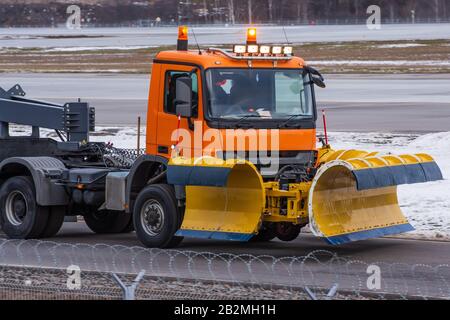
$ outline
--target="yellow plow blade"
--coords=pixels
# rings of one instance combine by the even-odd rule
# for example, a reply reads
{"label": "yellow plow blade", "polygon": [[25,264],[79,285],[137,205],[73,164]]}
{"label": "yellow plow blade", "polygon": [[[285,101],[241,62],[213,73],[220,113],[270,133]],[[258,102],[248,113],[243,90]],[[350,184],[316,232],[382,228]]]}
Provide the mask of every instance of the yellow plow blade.
{"label": "yellow plow blade", "polygon": [[260,225],[265,204],[265,195],[262,178],[253,164],[244,161],[232,160],[225,161],[213,158],[200,159],[194,160],[175,159],[170,162],[168,168],[168,182],[175,185],[186,186],[186,207],[182,226],[176,235],[192,237],[225,240],[248,241],[258,230]]}
{"label": "yellow plow blade", "polygon": [[430,156],[424,154],[395,156],[391,155],[382,156],[357,150],[348,150],[346,151],[338,151],[328,156],[328,161],[320,167],[313,181],[309,195],[308,204],[310,228],[315,235],[323,237],[331,244],[338,244],[410,231],[414,229],[403,214],[398,204],[397,191],[397,185],[431,181],[443,179],[439,168]]}

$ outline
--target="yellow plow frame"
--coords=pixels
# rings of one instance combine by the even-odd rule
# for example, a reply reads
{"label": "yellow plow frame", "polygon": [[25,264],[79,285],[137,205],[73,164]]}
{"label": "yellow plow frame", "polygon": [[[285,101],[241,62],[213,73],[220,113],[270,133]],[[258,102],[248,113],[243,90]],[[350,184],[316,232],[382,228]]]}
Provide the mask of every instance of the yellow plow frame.
{"label": "yellow plow frame", "polygon": [[438,180],[443,178],[438,166],[430,156],[425,154],[407,155],[381,155],[358,150],[346,150],[334,151],[328,148],[320,149],[320,165],[312,181],[299,183],[290,183],[288,189],[281,190],[278,182],[274,181],[264,182],[256,167],[249,162],[241,160],[224,160],[213,158],[186,159],[178,158],[170,160],[168,168],[168,183],[186,187],[186,205],[183,223],[177,235],[184,236],[228,240],[247,241],[257,234],[263,221],[276,223],[281,222],[304,225],[309,221],[311,232],[333,244],[338,244],[413,230],[399,207],[397,195],[397,185]]}
{"label": "yellow plow frame", "polygon": [[183,223],[177,235],[182,236],[227,240],[247,241],[258,232],[262,219],[262,215],[265,205],[265,191],[262,178],[255,166],[249,162],[238,160],[231,160],[225,161],[214,158],[185,159],[177,158],[169,162],[168,179],[170,183],[186,186],[186,205]]}
{"label": "yellow plow frame", "polygon": [[416,183],[438,180],[442,180],[442,175],[437,165],[430,156],[425,154],[405,155],[380,155],[358,150],[344,150],[334,151],[328,148],[320,160],[324,162],[314,177],[308,199],[308,207],[310,228],[315,235],[323,237],[331,244],[338,244],[365,239],[406,232],[414,229],[409,223],[399,207],[397,193],[397,185]]}

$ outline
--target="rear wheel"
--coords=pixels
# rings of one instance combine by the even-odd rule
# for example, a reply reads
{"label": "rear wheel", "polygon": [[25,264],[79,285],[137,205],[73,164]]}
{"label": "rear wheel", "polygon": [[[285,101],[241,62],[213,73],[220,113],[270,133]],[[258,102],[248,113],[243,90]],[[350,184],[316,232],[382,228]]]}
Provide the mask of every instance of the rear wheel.
{"label": "rear wheel", "polygon": [[50,238],[54,236],[58,233],[62,226],[64,222],[66,210],[67,209],[63,206],[51,206],[53,207],[48,207],[49,213],[49,215],[47,223],[45,228],[41,235],[42,238]]}
{"label": "rear wheel", "polygon": [[48,207],[39,206],[36,201],[36,195],[34,183],[31,177],[25,176],[11,177],[4,183],[0,190],[0,224],[4,232],[9,238],[18,239],[29,239],[41,237],[46,227],[49,215],[49,211]]}
{"label": "rear wheel", "polygon": [[98,234],[104,234],[121,233],[125,231],[129,226],[130,221],[132,218],[130,213],[122,212],[118,211],[102,210],[91,210],[87,210],[87,211],[84,215],[84,219],[88,227],[94,232]]}
{"label": "rear wheel", "polygon": [[181,224],[180,211],[178,207],[173,187],[163,184],[149,185],[139,193],[134,206],[133,215],[134,226],[139,239],[146,247],[168,248],[177,246],[183,239],[183,237],[174,236]]}

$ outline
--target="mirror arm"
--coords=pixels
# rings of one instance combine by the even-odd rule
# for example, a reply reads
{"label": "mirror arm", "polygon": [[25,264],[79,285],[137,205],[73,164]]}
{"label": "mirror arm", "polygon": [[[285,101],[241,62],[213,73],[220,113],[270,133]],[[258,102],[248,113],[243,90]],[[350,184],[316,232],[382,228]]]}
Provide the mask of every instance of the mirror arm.
{"label": "mirror arm", "polygon": [[196,68],[193,68],[188,74],[189,76],[193,76],[192,75],[197,73],[198,69],[199,68],[194,67]]}
{"label": "mirror arm", "polygon": [[305,67],[305,68],[310,74],[319,76],[320,80],[324,81],[324,78],[320,72],[316,69],[312,67],[308,66]]}

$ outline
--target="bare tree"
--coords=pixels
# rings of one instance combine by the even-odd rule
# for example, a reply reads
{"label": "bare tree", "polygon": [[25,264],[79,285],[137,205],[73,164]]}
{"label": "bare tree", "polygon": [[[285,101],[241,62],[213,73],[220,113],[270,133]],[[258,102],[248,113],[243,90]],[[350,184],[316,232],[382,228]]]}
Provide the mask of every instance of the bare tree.
{"label": "bare tree", "polygon": [[234,4],[234,0],[228,0],[229,16],[229,20],[231,24],[235,24],[235,19]]}
{"label": "bare tree", "polygon": [[269,22],[272,23],[273,21],[273,0],[268,0],[268,10]]}
{"label": "bare tree", "polygon": [[205,23],[209,22],[208,21],[208,8],[206,0],[203,0],[203,7]]}
{"label": "bare tree", "polygon": [[438,0],[434,0],[434,5],[435,17],[435,21],[438,22],[439,20],[439,15],[440,1]]}

